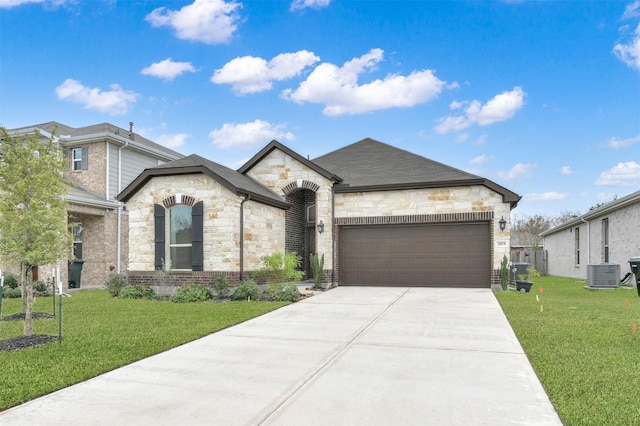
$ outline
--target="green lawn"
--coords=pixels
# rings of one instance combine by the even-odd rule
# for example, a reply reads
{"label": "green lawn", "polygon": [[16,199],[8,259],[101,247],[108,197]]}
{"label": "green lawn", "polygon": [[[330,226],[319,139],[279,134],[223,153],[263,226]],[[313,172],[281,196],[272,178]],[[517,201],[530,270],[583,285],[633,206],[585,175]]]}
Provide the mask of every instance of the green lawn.
{"label": "green lawn", "polygon": [[[181,304],[143,300],[128,300],[112,299],[105,290],[75,292],[63,300],[63,342],[52,342],[40,347],[12,352],[0,352],[0,411],[10,407],[179,345],[284,306],[286,302],[263,302],[187,303]],[[0,321],[0,340],[22,335],[23,322],[19,321]],[[34,334],[47,334],[58,335],[58,318],[34,321]],[[15,299],[4,299],[2,307],[2,317],[20,312],[22,301]],[[35,305],[35,312],[53,313],[52,298],[37,298]]]}
{"label": "green lawn", "polygon": [[[640,425],[640,332],[633,333],[633,325],[640,327],[640,299],[635,289],[621,289],[592,291],[583,288],[586,282],[568,278],[550,277],[533,278],[534,286],[530,293],[523,294],[513,291],[495,293],[525,351],[565,425]],[[527,404],[526,395],[504,395],[515,404]]]}

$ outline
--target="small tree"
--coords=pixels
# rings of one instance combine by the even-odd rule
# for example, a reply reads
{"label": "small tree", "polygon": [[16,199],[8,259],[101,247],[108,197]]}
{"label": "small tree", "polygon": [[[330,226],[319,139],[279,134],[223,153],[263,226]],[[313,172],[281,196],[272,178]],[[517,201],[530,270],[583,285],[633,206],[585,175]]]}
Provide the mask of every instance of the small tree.
{"label": "small tree", "polygon": [[32,334],[33,296],[33,267],[54,263],[68,251],[72,242],[67,223],[66,202],[64,197],[69,188],[69,183],[64,179],[65,159],[53,135],[48,141],[42,142],[38,131],[22,136],[12,137],[4,128],[0,127],[0,254],[4,259],[20,265],[21,269],[20,281],[22,286],[24,322],[24,335],[28,336]]}

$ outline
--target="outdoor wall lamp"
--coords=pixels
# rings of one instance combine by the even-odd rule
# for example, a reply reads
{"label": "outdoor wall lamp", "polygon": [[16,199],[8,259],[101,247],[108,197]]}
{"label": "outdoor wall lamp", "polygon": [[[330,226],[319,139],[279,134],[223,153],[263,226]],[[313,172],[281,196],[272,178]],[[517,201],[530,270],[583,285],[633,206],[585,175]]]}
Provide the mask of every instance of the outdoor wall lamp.
{"label": "outdoor wall lamp", "polygon": [[324,231],[325,224],[324,223],[321,219],[320,221],[317,225],[317,227],[318,233],[322,234]]}
{"label": "outdoor wall lamp", "polygon": [[501,231],[504,231],[506,227],[506,220],[502,217],[499,222],[499,226]]}

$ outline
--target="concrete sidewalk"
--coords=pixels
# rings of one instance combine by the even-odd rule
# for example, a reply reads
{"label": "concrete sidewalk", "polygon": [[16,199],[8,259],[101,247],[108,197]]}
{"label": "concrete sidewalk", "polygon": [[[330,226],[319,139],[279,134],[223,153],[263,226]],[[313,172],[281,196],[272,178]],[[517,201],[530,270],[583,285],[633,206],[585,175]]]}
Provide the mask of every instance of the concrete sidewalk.
{"label": "concrete sidewalk", "polygon": [[482,289],[394,288],[339,287],[190,343],[0,413],[2,425],[233,425],[562,425],[556,413],[491,291]]}

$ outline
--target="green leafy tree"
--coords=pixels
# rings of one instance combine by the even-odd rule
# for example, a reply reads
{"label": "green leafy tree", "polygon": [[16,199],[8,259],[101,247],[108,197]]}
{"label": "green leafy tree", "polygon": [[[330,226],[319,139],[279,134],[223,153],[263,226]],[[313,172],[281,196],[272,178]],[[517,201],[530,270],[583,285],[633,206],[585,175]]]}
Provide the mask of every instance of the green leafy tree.
{"label": "green leafy tree", "polygon": [[63,257],[71,246],[72,240],[68,230],[65,195],[69,188],[69,182],[64,178],[65,158],[53,135],[48,141],[42,141],[38,132],[22,136],[13,136],[0,126],[0,254],[5,261],[20,265],[21,269],[20,281],[22,286],[24,322],[24,336],[32,336],[33,292],[33,267],[54,263]]}

